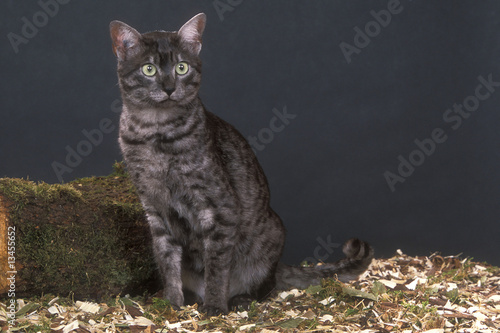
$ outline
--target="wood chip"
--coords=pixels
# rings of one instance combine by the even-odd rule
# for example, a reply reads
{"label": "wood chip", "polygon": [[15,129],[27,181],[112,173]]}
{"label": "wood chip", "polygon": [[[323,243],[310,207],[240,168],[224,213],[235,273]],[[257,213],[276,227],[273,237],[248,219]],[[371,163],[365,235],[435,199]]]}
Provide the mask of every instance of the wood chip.
{"label": "wood chip", "polygon": [[[48,324],[53,332],[63,333],[110,332],[192,332],[257,331],[267,333],[274,333],[291,331],[316,332],[409,332],[417,331],[430,333],[453,332],[500,332],[500,269],[453,256],[433,255],[429,257],[409,257],[400,250],[397,256],[387,259],[374,259],[370,267],[358,280],[351,283],[343,283],[333,280],[325,280],[321,286],[315,286],[302,290],[294,289],[277,293],[265,302],[255,303],[246,311],[232,312],[228,315],[210,318],[198,311],[198,305],[187,306],[178,311],[170,310],[167,305],[163,308],[154,307],[151,299],[145,302],[127,298],[117,299],[115,307],[109,305],[50,297],[44,300],[37,298],[16,300],[19,306],[13,332],[31,331],[38,332],[40,327]],[[4,328],[7,318],[6,306],[0,303],[0,323]]]}
{"label": "wood chip", "polygon": [[133,317],[131,318],[135,318],[143,315],[143,312],[137,308],[134,307],[129,305],[126,305],[125,308],[128,313]]}

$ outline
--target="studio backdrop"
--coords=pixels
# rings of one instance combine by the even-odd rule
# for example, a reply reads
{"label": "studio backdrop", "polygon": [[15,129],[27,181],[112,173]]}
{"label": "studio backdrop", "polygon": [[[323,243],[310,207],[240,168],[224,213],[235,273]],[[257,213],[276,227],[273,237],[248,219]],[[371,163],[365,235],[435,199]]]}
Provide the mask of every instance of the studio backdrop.
{"label": "studio backdrop", "polygon": [[202,46],[203,76],[200,94],[207,108],[236,127],[249,141],[263,167],[270,184],[273,207],[283,219],[288,231],[284,259],[288,263],[335,260],[341,256],[341,243],[353,236],[371,242],[378,256],[389,257],[398,249],[412,255],[427,255],[439,250],[444,256],[460,254],[499,265],[500,237],[500,3],[496,1],[464,1],[382,0],[378,1],[286,0],[261,1],[229,0],[74,1],[66,0],[41,0],[28,2],[4,1],[0,4],[1,28],[0,177],[17,177],[52,183],[67,182],[80,177],[110,174],[113,162],[122,160],[117,143],[120,98],[108,27],[111,20],[120,20],[143,32],[155,30],[176,30],[196,13],[205,12],[208,18]]}

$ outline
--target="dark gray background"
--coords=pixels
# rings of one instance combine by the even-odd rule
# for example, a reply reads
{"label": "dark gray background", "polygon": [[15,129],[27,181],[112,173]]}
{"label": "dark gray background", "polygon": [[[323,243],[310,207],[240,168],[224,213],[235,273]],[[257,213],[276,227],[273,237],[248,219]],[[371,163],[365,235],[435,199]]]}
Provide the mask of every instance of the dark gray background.
{"label": "dark gray background", "polygon": [[[202,53],[204,64],[201,96],[207,108],[236,126],[246,137],[265,132],[274,116],[273,108],[296,115],[257,155],[269,179],[274,206],[289,230],[284,260],[293,263],[312,257],[334,260],[341,255],[335,245],[354,235],[372,243],[378,256],[390,256],[399,248],[411,255],[426,255],[438,250],[447,255],[462,253],[478,260],[499,264],[500,170],[499,87],[455,130],[442,119],[446,111],[475,93],[479,75],[500,83],[500,3],[496,1],[436,1],[400,0],[400,13],[392,15],[390,23],[374,32],[370,42],[347,62],[340,48],[342,42],[353,45],[357,27],[363,30],[374,18],[370,11],[380,12],[394,1],[300,1],[296,0],[252,1],[245,0],[191,1],[182,0],[142,1],[65,1],[52,16],[46,15],[38,1],[20,2],[11,0],[0,3],[1,67],[0,177],[28,177],[32,180],[49,182],[70,181],[78,177],[109,174],[114,160],[121,160],[117,142],[117,99],[119,95],[115,70],[116,62],[111,50],[108,25],[112,19],[122,20],[142,32],[153,30],[176,30],[197,12],[205,12],[208,17]],[[402,183],[397,183],[393,192],[383,176],[386,171],[398,173],[399,154],[406,158],[417,148],[413,140],[429,138],[435,128],[442,128],[448,138]],[[101,120],[108,118],[114,127],[72,170],[57,178],[52,166],[55,161],[66,165],[67,146],[75,150],[86,139],[82,131],[98,129]],[[9,32],[23,37],[23,25],[34,20],[40,25],[36,34],[15,49],[9,39]],[[214,6],[224,2],[231,9],[219,15]]]}

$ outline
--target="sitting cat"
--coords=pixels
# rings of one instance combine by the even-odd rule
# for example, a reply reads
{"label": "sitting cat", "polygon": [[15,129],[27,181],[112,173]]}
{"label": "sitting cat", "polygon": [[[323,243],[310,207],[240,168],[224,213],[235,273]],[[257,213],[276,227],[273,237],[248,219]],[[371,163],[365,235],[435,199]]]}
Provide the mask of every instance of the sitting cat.
{"label": "sitting cat", "polygon": [[285,239],[285,230],[280,217],[270,208],[270,196],[266,177],[247,141],[234,127],[206,110],[198,95],[201,78],[201,61],[199,55],[202,45],[201,40],[206,20],[205,14],[198,14],[182,26],[178,32],[157,31],[141,34],[131,27],[119,21],[111,21],[110,28],[113,50],[118,60],[118,75],[123,104],[120,121],[119,142],[124,159],[147,216],[152,236],[155,256],[164,284],[164,297],[177,307],[182,306],[189,294],[202,303],[204,311],[211,315],[228,312],[229,307],[250,299],[263,299],[274,289],[285,289],[293,286],[304,288],[312,284],[318,284],[322,278],[337,276],[342,281],[354,279],[367,268],[374,253],[368,244],[356,239],[349,240],[344,246],[345,260],[309,268],[293,267],[279,263]]}

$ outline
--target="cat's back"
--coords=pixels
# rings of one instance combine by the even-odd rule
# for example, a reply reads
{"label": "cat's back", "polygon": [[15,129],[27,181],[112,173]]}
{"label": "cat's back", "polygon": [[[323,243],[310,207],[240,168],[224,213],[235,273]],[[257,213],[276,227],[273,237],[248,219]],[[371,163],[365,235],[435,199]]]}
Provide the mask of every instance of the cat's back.
{"label": "cat's back", "polygon": [[216,152],[229,166],[233,166],[232,169],[235,172],[247,173],[249,172],[256,176],[258,175],[267,185],[263,171],[250,145],[241,133],[232,125],[209,111],[205,111],[206,117],[206,128],[211,132]]}
{"label": "cat's back", "polygon": [[271,211],[269,189],[267,179],[264,172],[248,142],[243,136],[234,126],[210,112],[206,110],[206,128],[211,133],[214,157],[218,160],[223,170],[224,176],[229,178],[229,182],[237,195],[241,205],[244,210],[251,215],[258,212],[261,213]]}

